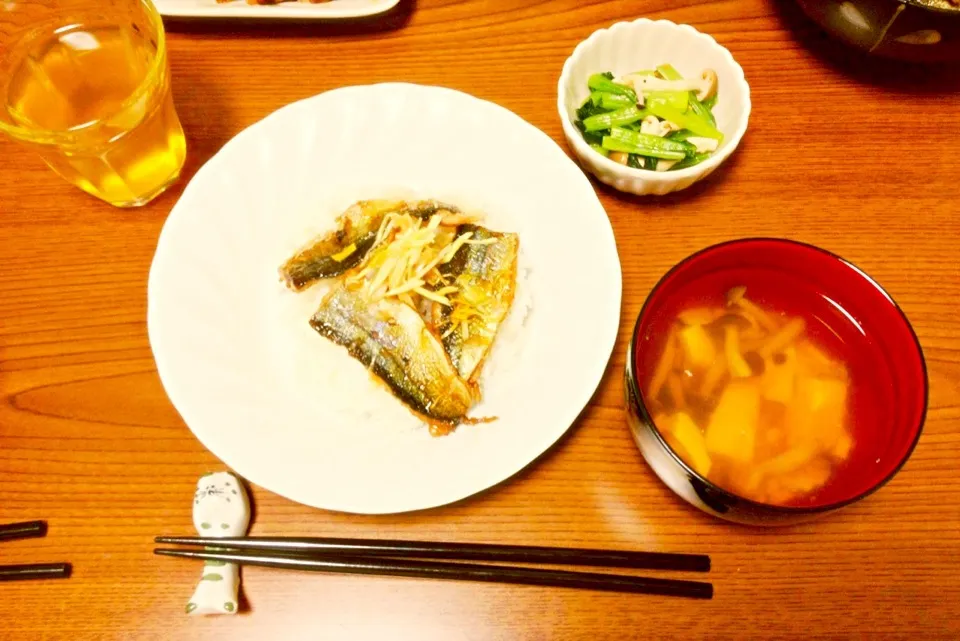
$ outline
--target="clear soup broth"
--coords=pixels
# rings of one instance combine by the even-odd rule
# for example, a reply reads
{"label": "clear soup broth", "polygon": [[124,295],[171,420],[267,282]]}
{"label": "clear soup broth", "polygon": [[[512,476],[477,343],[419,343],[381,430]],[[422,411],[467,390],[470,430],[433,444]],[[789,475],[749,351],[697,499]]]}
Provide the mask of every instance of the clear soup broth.
{"label": "clear soup broth", "polygon": [[842,483],[844,469],[856,460],[876,455],[862,429],[879,421],[877,399],[891,383],[881,370],[857,354],[869,337],[841,307],[800,280],[782,273],[768,274],[743,269],[711,273],[688,284],[662,304],[643,334],[644,348],[637,353],[640,384],[646,408],[664,439],[684,462],[715,485],[760,503],[784,506],[810,506],[844,500],[849,494]]}

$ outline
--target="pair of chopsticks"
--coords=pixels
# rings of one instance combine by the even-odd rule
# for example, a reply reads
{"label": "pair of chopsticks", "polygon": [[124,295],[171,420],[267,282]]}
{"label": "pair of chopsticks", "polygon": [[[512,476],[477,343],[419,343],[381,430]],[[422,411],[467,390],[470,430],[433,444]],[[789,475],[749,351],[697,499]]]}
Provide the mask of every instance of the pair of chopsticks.
{"label": "pair of chopsticks", "polygon": [[[0,582],[9,581],[56,578],[66,578],[70,576],[73,567],[68,563],[49,563],[45,564],[0,565]],[[27,522],[0,525],[0,541],[8,541],[22,539],[44,537],[47,532],[47,524],[43,521],[31,521]]]}
{"label": "pair of chopsticks", "polygon": [[710,583],[662,578],[461,562],[468,561],[505,562],[701,572],[710,571],[710,557],[703,555],[466,543],[452,543],[331,538],[241,537],[231,538],[171,537],[161,536],[154,540],[161,544],[192,546],[205,546],[207,550],[155,549],[157,555],[226,562],[247,565],[320,572],[519,584],[662,595],[701,599],[712,599],[713,589]]}

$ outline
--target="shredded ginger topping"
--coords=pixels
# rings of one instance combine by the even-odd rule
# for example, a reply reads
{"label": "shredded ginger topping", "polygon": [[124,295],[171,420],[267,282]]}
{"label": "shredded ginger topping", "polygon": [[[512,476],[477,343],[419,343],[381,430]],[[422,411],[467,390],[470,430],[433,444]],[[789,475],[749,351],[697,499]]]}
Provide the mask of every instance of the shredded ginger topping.
{"label": "shredded ginger topping", "polygon": [[468,279],[461,277],[455,281],[457,292],[454,306],[449,317],[450,325],[443,334],[441,338],[445,338],[459,330],[461,340],[467,342],[471,337],[471,323],[477,338],[488,338],[494,336],[494,330],[483,320],[491,316],[488,308],[496,304],[496,294],[486,288],[470,283]]}
{"label": "shredded ginger topping", "polygon": [[412,296],[417,295],[444,306],[451,306],[450,296],[458,291],[458,287],[441,274],[438,268],[452,260],[460,248],[467,244],[490,244],[496,239],[472,240],[473,232],[466,232],[457,236],[455,228],[444,222],[453,219],[458,223],[464,219],[463,215],[436,214],[426,221],[406,213],[400,214],[393,213],[385,216],[374,242],[376,249],[365,264],[347,278],[347,284],[358,288],[372,301],[395,297],[409,305],[416,307]]}

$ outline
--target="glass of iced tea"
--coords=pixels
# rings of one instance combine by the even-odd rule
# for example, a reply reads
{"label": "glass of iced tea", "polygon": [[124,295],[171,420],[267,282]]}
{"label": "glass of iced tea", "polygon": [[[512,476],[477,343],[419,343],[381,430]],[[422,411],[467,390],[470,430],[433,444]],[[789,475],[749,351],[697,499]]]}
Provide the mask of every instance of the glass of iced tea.
{"label": "glass of iced tea", "polygon": [[185,138],[171,97],[170,78],[162,20],[150,0],[14,0],[0,4],[0,130],[35,150],[53,170],[88,193],[118,207],[135,207],[148,203],[178,179],[185,157]]}

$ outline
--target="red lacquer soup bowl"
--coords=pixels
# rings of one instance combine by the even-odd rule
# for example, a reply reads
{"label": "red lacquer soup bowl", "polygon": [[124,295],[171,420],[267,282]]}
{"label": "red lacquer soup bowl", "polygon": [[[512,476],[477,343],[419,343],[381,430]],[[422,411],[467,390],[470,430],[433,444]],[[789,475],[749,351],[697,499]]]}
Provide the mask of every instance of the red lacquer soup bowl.
{"label": "red lacquer soup bowl", "polygon": [[[804,521],[863,499],[891,480],[908,459],[919,440],[927,408],[928,380],[921,347],[912,327],[893,299],[863,271],[840,257],[810,245],[787,240],[759,238],[733,241],[706,248],[677,264],[655,286],[641,309],[628,351],[625,382],[629,422],[635,441],[652,470],[678,495],[696,507],[719,517],[742,523],[774,525]],[[722,304],[724,292],[743,285],[753,301],[782,313],[805,318],[807,333],[845,365],[849,378],[846,408],[847,425],[854,443],[846,459],[833,470],[829,482],[796,503],[776,503],[750,499],[711,481],[678,453],[653,421],[653,403],[644,397],[670,327],[681,310],[698,305]]]}

